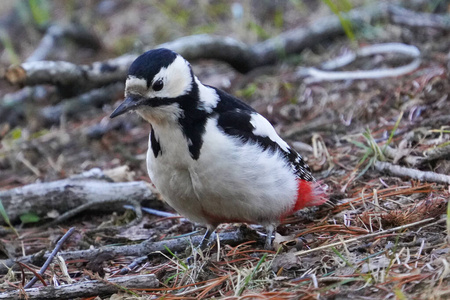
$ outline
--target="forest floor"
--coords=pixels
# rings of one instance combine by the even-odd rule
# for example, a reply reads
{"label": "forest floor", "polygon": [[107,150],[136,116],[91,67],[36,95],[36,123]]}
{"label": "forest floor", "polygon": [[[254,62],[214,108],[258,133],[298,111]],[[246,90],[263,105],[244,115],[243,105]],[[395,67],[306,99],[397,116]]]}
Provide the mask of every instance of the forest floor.
{"label": "forest floor", "polygon": [[[450,192],[448,183],[419,180],[422,171],[440,174],[450,174],[450,108],[449,31],[427,27],[414,27],[383,21],[356,32],[356,43],[342,35],[319,43],[295,55],[288,56],[276,65],[258,68],[246,74],[240,74],[224,63],[202,60],[190,62],[201,82],[218,87],[243,99],[271,121],[280,135],[306,158],[317,179],[327,185],[333,207],[325,206],[291,216],[278,228],[280,251],[264,250],[262,244],[250,241],[234,246],[223,244],[189,265],[186,259],[192,249],[170,254],[152,255],[128,274],[154,274],[160,283],[158,288],[124,290],[120,294],[123,299],[153,298],[184,299],[221,297],[255,299],[450,299],[450,255],[448,219],[446,213]],[[109,115],[122,99],[122,92],[111,103],[65,116],[55,124],[48,124],[37,112],[60,102],[63,96],[47,96],[52,87],[42,86],[33,100],[25,102],[6,116],[0,111],[0,190],[4,191],[29,184],[59,180],[96,168],[106,171],[127,166],[126,176],[129,181],[150,181],[146,172],[145,160],[150,126],[136,115],[130,115],[99,135],[96,130],[110,125]],[[49,10],[51,21],[62,23],[74,18],[97,33],[102,43],[101,50],[81,48],[67,41],[58,45],[47,59],[84,64],[115,57],[133,49],[137,40],[146,45],[157,44],[199,32],[227,35],[250,44],[332,14],[320,1],[286,1],[281,5],[243,4],[244,17],[232,17],[227,1],[193,5],[187,0],[178,5],[171,2],[150,1],[153,5],[129,1],[88,1],[86,5],[68,7],[57,1]],[[45,230],[38,228],[56,215],[36,216],[32,212],[21,220],[13,220],[17,232],[4,233],[0,238],[2,259],[52,250],[57,240],[73,225],[77,232],[63,244],[62,252],[138,243],[146,240],[158,242],[168,238],[189,239],[189,233],[202,234],[204,229],[178,217],[160,217],[146,213],[139,223],[113,232],[96,230],[107,224],[119,225],[130,221],[135,214],[121,209],[111,214],[95,208]],[[306,83],[299,73],[299,67],[316,66],[360,46],[395,42],[415,45],[421,52],[421,65],[413,71],[398,77]],[[5,9],[2,20],[10,35],[21,31],[21,39],[11,39],[19,61],[29,57],[43,35],[23,20],[14,22],[10,11]],[[409,62],[396,53],[361,58],[342,70],[368,70],[398,66]],[[0,275],[0,293],[19,289],[25,273],[28,281],[32,274],[27,269]],[[137,257],[123,256],[103,261],[101,269],[105,278],[117,277],[120,270]],[[87,280],[86,261],[66,261],[68,272],[74,281]],[[56,264],[42,276],[48,283],[68,284],[60,267]],[[8,95],[19,90],[3,81],[0,85],[4,105]],[[141,204],[172,212],[170,208],[157,199]],[[237,231],[240,224],[223,224],[218,229],[219,233]],[[403,169],[403,174],[393,174],[392,166],[402,166],[413,170],[413,177]],[[3,69],[12,62],[5,53],[0,59]],[[265,233],[263,228],[251,225],[257,232]],[[118,299],[116,294],[101,299]],[[380,170],[383,163],[389,170]],[[263,20],[273,20],[269,26]],[[39,280],[34,287],[43,286]]]}

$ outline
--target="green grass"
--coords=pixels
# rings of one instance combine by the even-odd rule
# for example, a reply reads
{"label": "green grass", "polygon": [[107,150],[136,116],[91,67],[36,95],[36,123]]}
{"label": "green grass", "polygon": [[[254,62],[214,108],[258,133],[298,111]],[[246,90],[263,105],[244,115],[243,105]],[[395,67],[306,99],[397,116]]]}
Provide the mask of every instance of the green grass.
{"label": "green grass", "polygon": [[322,0],[339,19],[342,27],[347,37],[353,42],[356,40],[355,37],[353,30],[351,21],[344,14],[352,9],[352,4],[347,0]]}
{"label": "green grass", "polygon": [[265,253],[261,258],[258,263],[253,270],[251,274],[250,274],[244,279],[244,283],[243,284],[240,288],[237,296],[241,296],[244,291],[246,287],[253,278],[265,260],[267,255],[267,253]]}
{"label": "green grass", "polygon": [[44,0],[29,0],[28,3],[30,11],[35,23],[39,26],[43,26],[47,25],[50,21],[50,14],[49,5],[48,1]]}
{"label": "green grass", "polygon": [[403,116],[403,112],[401,112],[391,132],[389,137],[382,149],[375,140],[370,130],[368,129],[362,134],[365,140],[364,143],[358,141],[354,141],[350,140],[350,142],[359,148],[361,148],[364,152],[363,156],[358,163],[359,168],[362,168],[359,174],[355,178],[355,180],[359,178],[365,174],[369,168],[373,166],[376,161],[385,161],[386,159],[384,152],[387,146],[392,142],[401,120]]}
{"label": "green grass", "polygon": [[21,60],[20,60],[19,56],[15,50],[10,37],[8,33],[4,30],[0,28],[0,41],[4,47],[7,54],[9,58],[10,63],[14,65],[16,65],[20,64]]}
{"label": "green grass", "polygon": [[7,213],[5,209],[1,200],[0,198],[0,214],[3,219],[10,229],[19,237],[19,235],[18,233],[11,223]]}

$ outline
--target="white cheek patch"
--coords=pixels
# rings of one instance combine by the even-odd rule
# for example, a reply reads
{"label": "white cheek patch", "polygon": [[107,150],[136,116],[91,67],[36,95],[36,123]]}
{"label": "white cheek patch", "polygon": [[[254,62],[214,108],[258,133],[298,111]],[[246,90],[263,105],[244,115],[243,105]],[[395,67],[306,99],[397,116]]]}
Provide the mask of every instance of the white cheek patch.
{"label": "white cheek patch", "polygon": [[166,68],[163,68],[154,76],[152,84],[158,80],[162,80],[164,84],[163,88],[159,91],[155,91],[150,87],[146,96],[149,98],[175,98],[186,94],[191,91],[193,78],[192,78],[189,64],[182,57],[178,55],[174,61]]}
{"label": "white cheek patch", "polygon": [[253,134],[258,135],[263,137],[267,137],[271,140],[278,144],[280,148],[287,152],[288,152],[290,148],[288,144],[283,140],[279,137],[272,125],[261,115],[256,113],[252,113],[251,116],[250,122],[253,126],[254,127]]}
{"label": "white cheek patch", "polygon": [[133,76],[129,76],[126,81],[126,83],[125,90],[126,94],[131,93],[143,95],[146,92],[147,88],[147,81],[144,79],[138,78]]}

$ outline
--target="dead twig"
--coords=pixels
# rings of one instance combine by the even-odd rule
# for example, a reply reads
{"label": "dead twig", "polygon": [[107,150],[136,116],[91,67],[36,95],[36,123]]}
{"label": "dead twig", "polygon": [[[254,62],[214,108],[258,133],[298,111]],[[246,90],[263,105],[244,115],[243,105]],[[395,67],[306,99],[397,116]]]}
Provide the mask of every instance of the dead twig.
{"label": "dead twig", "polygon": [[[409,165],[414,166],[419,166],[434,161],[448,158],[450,155],[450,146],[445,146],[443,147],[439,147],[429,150],[425,151],[425,156],[417,156],[408,154],[401,157],[400,160],[403,161]],[[387,146],[384,148],[386,156],[393,159],[398,156],[397,150],[389,146]]]}
{"label": "dead twig", "polygon": [[448,146],[441,147],[437,147],[433,149],[429,150],[425,152],[426,155],[419,162],[419,164],[424,164],[433,161],[443,159],[448,159],[450,156],[450,145],[446,145]]}
{"label": "dead twig", "polygon": [[[231,38],[203,34],[184,37],[152,48],[165,47],[176,51],[188,60],[193,60],[202,58],[221,60],[228,63],[237,70],[245,73],[261,66],[273,64],[279,60],[281,54],[286,55],[297,53],[326,39],[344,33],[338,16],[327,16],[305,28],[304,26],[288,31],[277,36],[251,46]],[[19,66],[13,66],[7,70],[5,77],[11,84],[22,85],[53,84],[63,86],[75,85],[83,90],[96,87],[118,81],[124,81],[129,66],[138,56],[134,54],[128,54],[102,62],[96,62],[90,65],[77,65],[68,62],[40,61],[23,63]],[[355,9],[347,13],[347,18],[355,28],[362,27],[361,25],[387,16],[389,4],[383,3],[377,4]]]}
{"label": "dead twig", "polygon": [[326,245],[303,251],[299,251],[295,253],[296,256],[300,256],[313,252],[333,247],[358,241],[389,233],[402,230],[435,220],[434,218],[426,218],[428,219],[421,220],[410,224],[404,225],[386,230],[381,231],[357,237]]}
{"label": "dead twig", "polygon": [[45,34],[40,43],[34,51],[26,60],[26,62],[38,61],[43,60],[48,57],[51,52],[55,50],[55,47],[59,41],[65,37],[69,38],[77,43],[77,44],[97,50],[101,48],[101,44],[97,36],[96,36],[82,26],[75,24],[70,24],[62,26],[54,24],[47,28],[46,34]]}
{"label": "dead twig", "polygon": [[[202,235],[197,235],[190,238],[182,238],[160,241],[156,242],[147,240],[139,244],[119,246],[108,246],[97,249],[72,251],[63,252],[58,255],[63,257],[65,261],[80,260],[90,261],[94,259],[99,255],[105,255],[107,252],[111,257],[126,256],[142,257],[154,253],[160,252],[168,254],[167,248],[174,252],[183,252],[190,248],[193,245],[198,245],[201,241],[203,237]],[[256,240],[259,244],[264,244],[264,238],[256,234],[244,226],[238,230],[231,232],[220,233],[219,236],[221,244],[223,245],[227,244],[233,246],[241,244],[248,241],[252,241]],[[17,261],[19,261],[26,264],[33,263],[35,257],[33,254],[15,259],[0,260],[0,274],[4,274],[8,272],[9,268],[12,268]],[[49,254],[44,254],[44,258],[48,257]]]}
{"label": "dead twig", "polygon": [[307,84],[323,81],[345,80],[366,79],[376,79],[390,77],[395,77],[407,74],[413,71],[419,67],[421,62],[419,49],[415,46],[398,43],[386,43],[373,45],[362,48],[355,52],[350,53],[323,64],[322,69],[330,70],[344,66],[352,62],[358,57],[364,57],[376,54],[387,53],[400,53],[408,56],[414,59],[409,64],[394,68],[389,68],[370,70],[342,71],[326,71],[311,67],[309,68],[300,68],[298,72],[298,76],[305,76],[304,82]]}
{"label": "dead twig", "polygon": [[[56,286],[49,286],[38,288],[26,288],[24,291],[28,300],[39,299],[66,299],[83,298],[101,295],[109,295],[125,289],[151,289],[159,287],[159,282],[154,274],[146,274],[144,275],[137,275],[112,278],[105,280],[96,280],[84,281],[71,284]],[[20,296],[22,291],[18,290],[8,292],[0,293],[0,299],[21,299]]]}
{"label": "dead twig", "polygon": [[106,86],[91,90],[87,92],[68,99],[62,100],[59,104],[42,108],[39,115],[44,119],[46,125],[58,124],[62,116],[67,116],[80,115],[92,109],[92,107],[101,107],[107,103],[111,103],[115,100],[123,96],[123,91],[125,86],[123,82],[117,82]]}
{"label": "dead twig", "polygon": [[431,182],[436,182],[450,184],[450,175],[440,174],[429,171],[422,171],[415,169],[404,167],[398,165],[394,165],[388,162],[384,162],[376,161],[374,165],[377,170],[381,172],[387,172],[393,175],[398,176],[408,177],[414,179]]}
{"label": "dead twig", "polygon": [[[65,241],[74,233],[76,227],[72,227],[65,233],[57,243],[55,247],[51,253],[48,257],[44,264],[41,268],[38,273],[38,275],[42,276],[45,272],[49,266],[53,259],[60,250]],[[39,277],[35,276],[24,286],[25,289],[30,288],[31,288],[38,279],[38,278]]]}
{"label": "dead twig", "polygon": [[[63,221],[81,211],[80,209],[94,208],[99,210],[112,211],[116,209],[123,210],[123,204],[126,203],[136,206],[140,206],[136,199],[140,201],[156,198],[146,182],[109,182],[105,178],[92,178],[79,176],[46,183],[36,183],[4,191],[0,191],[0,198],[12,222],[18,221],[19,216],[31,211],[39,216],[44,217],[50,211],[56,210],[62,214],[57,222]],[[134,210],[139,218],[142,214],[140,207]],[[100,170],[98,176],[104,176]],[[109,206],[104,204],[109,202]]]}
{"label": "dead twig", "polygon": [[450,30],[450,18],[449,14],[443,15],[429,13],[417,12],[402,7],[396,6],[391,6],[389,9],[391,21],[396,24],[406,25],[412,27],[421,27],[419,28],[428,27],[435,28],[445,30]]}

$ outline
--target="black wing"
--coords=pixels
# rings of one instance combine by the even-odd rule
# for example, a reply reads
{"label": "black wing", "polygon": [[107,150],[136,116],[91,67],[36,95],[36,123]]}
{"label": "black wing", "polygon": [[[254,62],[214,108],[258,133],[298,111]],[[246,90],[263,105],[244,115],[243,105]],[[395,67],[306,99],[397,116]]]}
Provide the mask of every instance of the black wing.
{"label": "black wing", "polygon": [[[254,134],[255,128],[251,122],[252,116],[258,114],[255,110],[240,100],[222,91],[217,90],[221,100],[214,110],[218,117],[218,124],[219,128],[229,135],[238,137],[244,142],[249,142],[256,143],[261,146],[264,151],[279,151],[283,154],[285,158],[290,164],[294,173],[301,179],[308,181],[314,181],[310,168],[303,159],[301,155],[288,146],[287,149],[273,140],[269,138],[270,134],[269,132],[265,135]],[[264,128],[259,128],[258,133],[264,133]]]}

